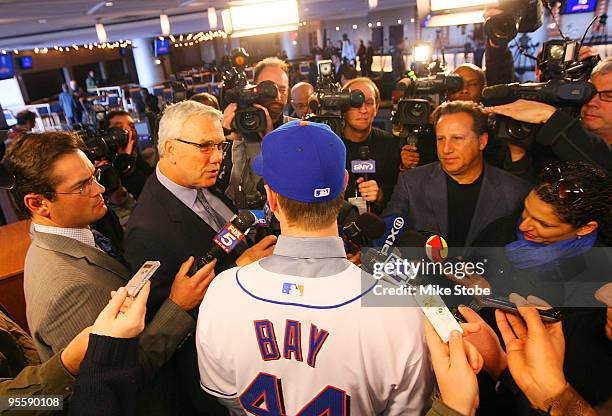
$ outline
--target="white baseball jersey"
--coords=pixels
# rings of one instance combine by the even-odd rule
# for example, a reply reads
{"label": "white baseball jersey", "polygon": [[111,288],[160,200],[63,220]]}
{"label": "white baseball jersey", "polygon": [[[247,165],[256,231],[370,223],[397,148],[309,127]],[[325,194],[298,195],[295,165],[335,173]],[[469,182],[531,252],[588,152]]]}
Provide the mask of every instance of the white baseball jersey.
{"label": "white baseball jersey", "polygon": [[269,415],[420,415],[431,394],[433,378],[423,332],[422,314],[418,307],[363,307],[360,301],[370,290],[362,288],[362,271],[352,264],[343,272],[325,277],[307,278],[274,273],[264,270],[257,262],[245,267],[230,269],[220,274],[212,283],[200,307],[196,338],[201,384],[204,391],[221,398],[237,398],[248,414]]}

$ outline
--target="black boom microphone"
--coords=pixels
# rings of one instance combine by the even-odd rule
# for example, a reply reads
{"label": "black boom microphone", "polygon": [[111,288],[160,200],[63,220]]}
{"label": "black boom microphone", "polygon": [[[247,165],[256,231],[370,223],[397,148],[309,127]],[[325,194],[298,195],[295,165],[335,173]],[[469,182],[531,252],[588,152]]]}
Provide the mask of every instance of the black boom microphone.
{"label": "black boom microphone", "polygon": [[204,256],[197,260],[197,266],[196,270],[211,262],[216,258],[230,253],[246,235],[251,227],[257,222],[255,215],[248,210],[244,210],[230,220],[219,232],[213,239],[213,245]]}
{"label": "black boom microphone", "polygon": [[362,213],[357,219],[346,226],[342,230],[342,235],[351,247],[351,252],[356,252],[371,241],[379,238],[384,234],[385,228],[385,224],[383,220],[376,215],[369,213]]}

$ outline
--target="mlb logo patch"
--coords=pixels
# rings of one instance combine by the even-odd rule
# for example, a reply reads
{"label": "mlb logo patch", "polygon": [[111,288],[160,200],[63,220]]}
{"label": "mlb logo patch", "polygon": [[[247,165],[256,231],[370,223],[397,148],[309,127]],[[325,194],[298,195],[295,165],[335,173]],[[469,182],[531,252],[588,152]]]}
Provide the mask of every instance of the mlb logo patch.
{"label": "mlb logo patch", "polygon": [[314,197],[318,197],[316,198],[322,197],[329,196],[331,191],[330,192],[330,188],[321,188],[319,189],[315,189],[314,192]]}
{"label": "mlb logo patch", "polygon": [[285,294],[295,297],[299,297],[303,295],[304,288],[303,285],[299,285],[294,283],[290,283],[285,282],[283,285],[282,289],[282,293]]}

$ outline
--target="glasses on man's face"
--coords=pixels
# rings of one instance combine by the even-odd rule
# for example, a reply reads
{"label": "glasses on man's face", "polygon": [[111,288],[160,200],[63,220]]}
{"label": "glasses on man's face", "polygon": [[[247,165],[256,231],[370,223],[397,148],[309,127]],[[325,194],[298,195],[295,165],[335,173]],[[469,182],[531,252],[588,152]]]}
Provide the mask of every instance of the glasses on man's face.
{"label": "glasses on man's face", "polygon": [[101,175],[101,171],[98,167],[94,172],[92,176],[88,179],[80,184],[78,190],[73,192],[56,192],[56,194],[68,195],[72,195],[91,196],[93,188],[94,182],[100,184]]}
{"label": "glasses on man's face", "polygon": [[612,102],[612,90],[606,90],[602,91],[596,91],[596,95],[598,95],[600,100],[604,102]]}
{"label": "glasses on man's face", "polygon": [[213,149],[216,149],[223,153],[229,148],[230,142],[224,141],[226,142],[216,143],[212,142],[204,143],[197,143],[184,140],[180,139],[173,139],[175,140],[195,147],[199,149],[202,154],[208,154],[212,153]]}
{"label": "glasses on man's face", "polygon": [[573,205],[582,200],[584,190],[578,185],[567,182],[563,175],[560,167],[553,167],[549,166],[544,169],[543,177],[546,181],[554,184],[556,188],[559,199],[568,204]]}

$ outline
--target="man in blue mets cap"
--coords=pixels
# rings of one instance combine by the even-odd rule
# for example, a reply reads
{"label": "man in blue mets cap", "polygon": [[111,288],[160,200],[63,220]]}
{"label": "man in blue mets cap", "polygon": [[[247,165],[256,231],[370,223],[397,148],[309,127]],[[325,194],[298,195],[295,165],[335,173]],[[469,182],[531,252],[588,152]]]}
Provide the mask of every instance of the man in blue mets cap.
{"label": "man in blue mets cap", "polygon": [[[431,391],[433,381],[424,340],[422,318],[418,308],[362,307],[361,299],[370,293],[373,286],[362,287],[361,270],[347,259],[342,240],[338,235],[336,219],[342,203],[348,175],[345,169],[345,146],[327,125],[296,120],[280,127],[264,137],[261,154],[253,161],[254,171],[265,179],[267,198],[271,209],[280,222],[281,232],[272,255],[244,267],[226,270],[213,280],[201,305],[196,336],[201,387],[238,414],[419,415]],[[411,336],[395,336],[398,327]]]}

